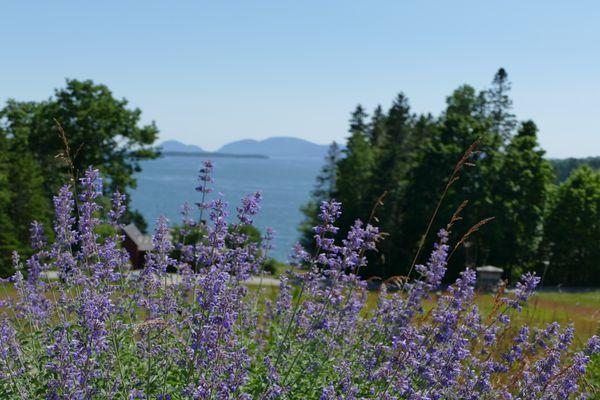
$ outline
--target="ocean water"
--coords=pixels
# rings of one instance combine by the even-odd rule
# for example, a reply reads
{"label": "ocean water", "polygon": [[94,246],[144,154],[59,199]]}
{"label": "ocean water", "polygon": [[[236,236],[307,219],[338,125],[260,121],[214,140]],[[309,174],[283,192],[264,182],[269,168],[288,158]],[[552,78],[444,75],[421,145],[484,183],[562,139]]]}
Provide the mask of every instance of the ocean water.
{"label": "ocean water", "polygon": [[[255,218],[255,225],[263,232],[266,227],[274,228],[275,234],[271,256],[281,261],[286,261],[299,236],[298,227],[303,217],[299,208],[308,201],[323,160],[317,157],[275,158],[214,158],[213,191],[209,198],[222,195],[229,204],[230,214],[235,216],[235,209],[246,194],[261,190],[263,198],[260,214]],[[198,185],[198,171],[201,167],[202,157],[165,156],[158,159],[142,162],[142,172],[135,175],[139,186],[131,193],[132,207],[140,211],[152,230],[157,218],[162,215],[166,216],[172,224],[179,224],[181,220],[180,209],[186,200],[192,205],[200,201],[200,194],[194,190]]]}

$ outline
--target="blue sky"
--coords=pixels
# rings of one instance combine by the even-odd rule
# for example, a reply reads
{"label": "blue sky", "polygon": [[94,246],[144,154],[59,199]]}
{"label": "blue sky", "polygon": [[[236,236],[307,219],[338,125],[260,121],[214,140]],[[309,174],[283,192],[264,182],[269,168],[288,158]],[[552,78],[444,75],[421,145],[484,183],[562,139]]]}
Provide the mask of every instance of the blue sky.
{"label": "blue sky", "polygon": [[551,157],[600,155],[600,3],[591,1],[566,2],[542,1],[362,1],[278,1],[266,2],[242,1],[216,2],[111,2],[3,2],[0,6],[0,99],[39,100],[46,98],[68,78],[91,79],[108,85],[118,97],[125,97],[142,110],[145,121],[155,120],[161,131],[161,139],[177,139],[213,150],[234,139],[276,136],[299,136],[322,144],[346,138],[349,112],[360,102],[370,110],[380,102],[387,107],[398,91],[405,91],[415,112],[440,113],[447,95],[463,82],[482,88],[488,85],[498,67],[505,66],[513,83],[514,110],[520,119],[534,119],[540,128],[540,141]]}

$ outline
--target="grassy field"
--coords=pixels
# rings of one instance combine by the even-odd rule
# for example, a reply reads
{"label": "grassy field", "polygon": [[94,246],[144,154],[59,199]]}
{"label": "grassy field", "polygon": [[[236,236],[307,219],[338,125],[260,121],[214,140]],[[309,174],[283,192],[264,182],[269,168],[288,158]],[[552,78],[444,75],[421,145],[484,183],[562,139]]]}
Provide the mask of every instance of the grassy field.
{"label": "grassy field", "polygon": [[[575,325],[576,333],[573,348],[578,349],[582,347],[592,335],[600,333],[600,290],[582,293],[546,292],[540,292],[534,295],[521,313],[512,313],[511,318],[517,326],[524,324],[534,327],[542,327],[551,322],[558,321],[563,327],[569,324]],[[597,357],[589,368],[586,379],[595,394],[591,397],[600,399],[600,357]],[[478,294],[477,302],[484,317],[492,310],[494,303],[494,294]],[[265,286],[260,288],[262,296],[275,300],[278,292],[278,287],[272,286]],[[15,289],[9,284],[0,284],[0,299],[15,296]],[[367,308],[374,307],[377,300],[377,293],[369,293]],[[432,299],[425,304],[426,310],[432,306],[436,296],[435,294]],[[257,285],[248,285],[251,291],[259,290]]]}
{"label": "grassy field", "polygon": [[[525,324],[535,327],[541,327],[551,322],[556,321],[562,325],[573,324],[576,330],[576,338],[575,345],[578,347],[585,343],[589,337],[599,332],[600,324],[600,290],[582,293],[540,292],[532,297],[522,313],[514,313],[510,316],[516,324]],[[492,310],[494,303],[494,294],[478,294],[477,302],[484,316]],[[12,285],[0,284],[0,299],[16,295]],[[274,300],[277,295],[278,287],[266,286],[261,288],[263,295]],[[368,307],[374,306],[378,294],[373,292],[369,294]],[[426,310],[435,300],[435,294],[432,300],[425,305]],[[252,290],[257,290],[257,285],[249,285]]]}

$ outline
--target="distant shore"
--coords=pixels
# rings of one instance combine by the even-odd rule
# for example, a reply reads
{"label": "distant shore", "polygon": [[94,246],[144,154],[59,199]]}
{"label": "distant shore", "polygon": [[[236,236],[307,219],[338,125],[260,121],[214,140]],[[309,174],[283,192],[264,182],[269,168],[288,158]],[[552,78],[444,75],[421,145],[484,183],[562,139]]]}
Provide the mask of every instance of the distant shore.
{"label": "distant shore", "polygon": [[167,151],[161,152],[161,156],[191,157],[206,158],[243,158],[262,159],[266,159],[270,158],[266,155],[258,154],[233,154],[229,153],[209,152],[189,152]]}

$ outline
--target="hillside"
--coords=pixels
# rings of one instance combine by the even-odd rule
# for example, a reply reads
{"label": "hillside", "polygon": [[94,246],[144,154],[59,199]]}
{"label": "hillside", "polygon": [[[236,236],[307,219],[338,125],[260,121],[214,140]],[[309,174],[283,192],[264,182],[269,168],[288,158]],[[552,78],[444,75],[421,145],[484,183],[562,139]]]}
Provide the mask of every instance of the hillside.
{"label": "hillside", "polygon": [[289,156],[316,157],[323,158],[327,152],[328,146],[313,143],[302,139],[290,137],[274,137],[259,141],[251,139],[239,140],[225,145],[218,150],[219,153],[238,154],[262,154],[271,157]]}
{"label": "hillside", "polygon": [[161,143],[160,146],[163,152],[168,152],[191,153],[204,153],[204,150],[198,146],[194,145],[189,145],[176,140],[168,140]]}
{"label": "hillside", "polygon": [[565,181],[573,170],[584,164],[588,165],[592,168],[596,170],[600,170],[600,156],[596,157],[578,158],[556,159],[551,159],[549,160],[553,167],[556,175],[556,179],[558,183]]}

